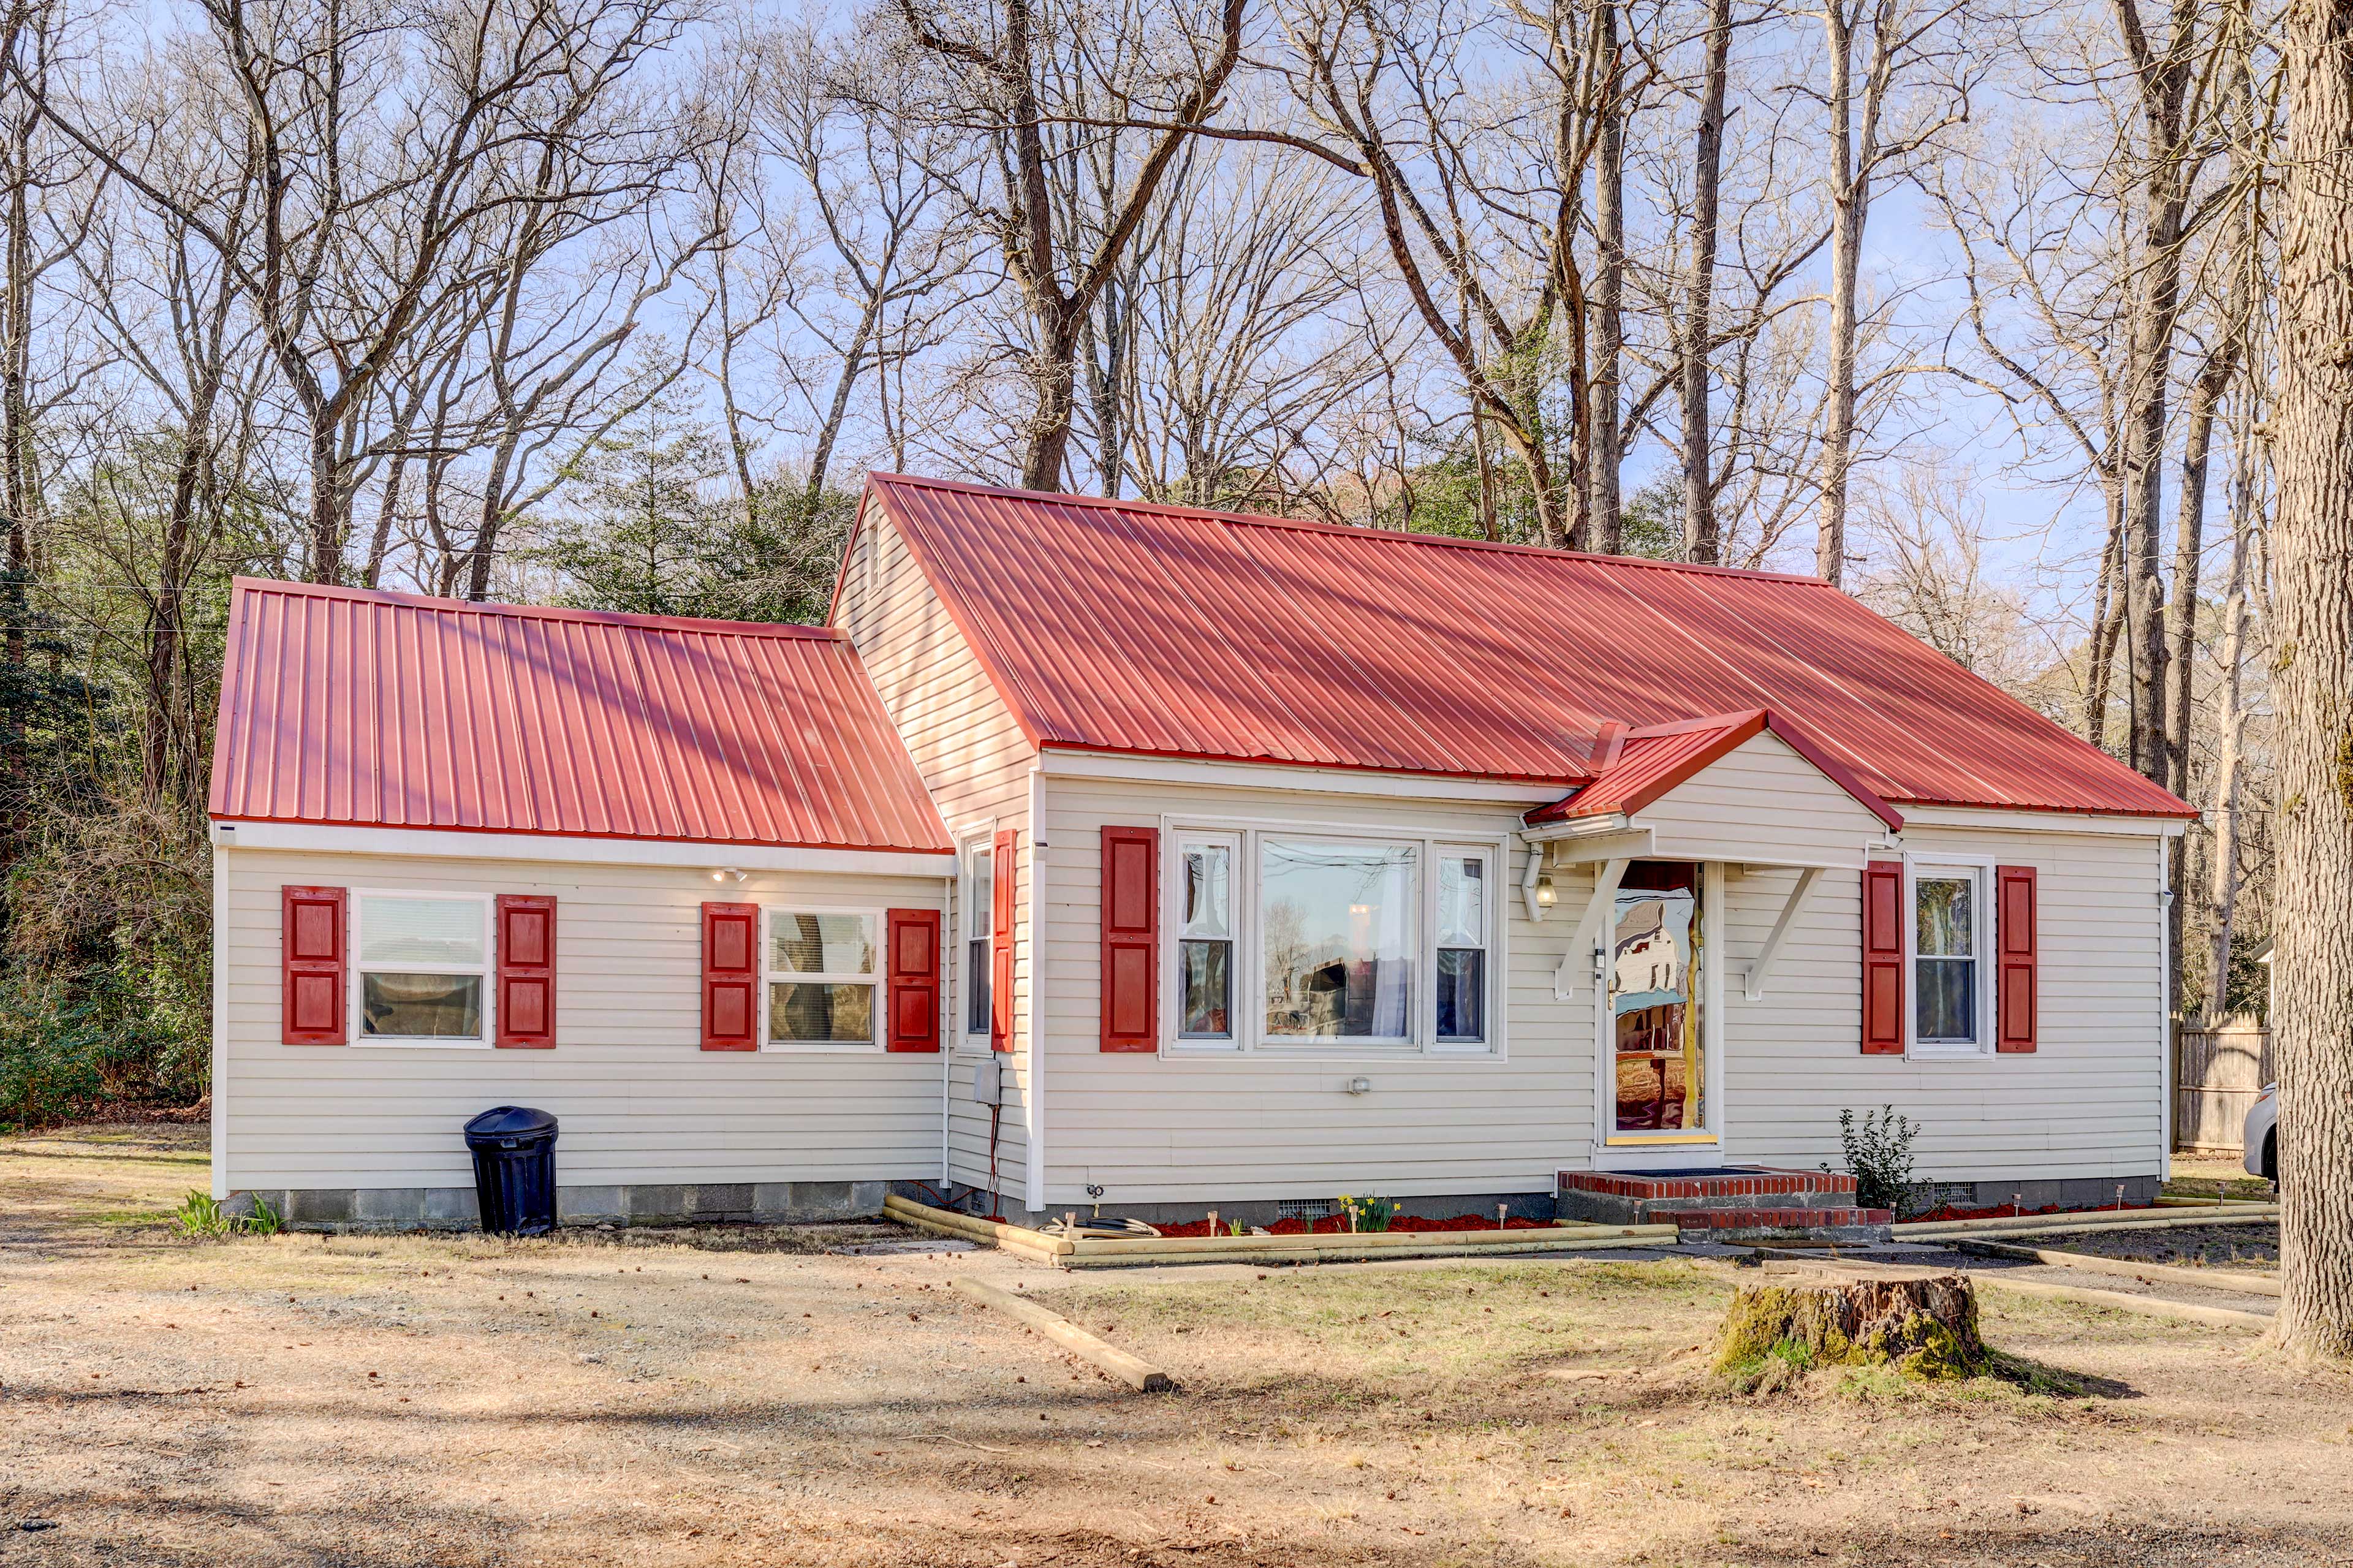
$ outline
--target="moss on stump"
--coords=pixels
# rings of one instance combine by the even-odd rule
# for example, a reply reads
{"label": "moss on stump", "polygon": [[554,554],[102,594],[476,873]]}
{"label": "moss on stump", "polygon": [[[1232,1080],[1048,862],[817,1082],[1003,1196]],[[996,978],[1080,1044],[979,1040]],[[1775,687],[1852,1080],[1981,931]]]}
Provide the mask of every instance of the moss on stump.
{"label": "moss on stump", "polygon": [[1913,1279],[1872,1279],[1805,1285],[1743,1287],[1738,1290],[1725,1320],[1716,1369],[1737,1379],[1777,1384],[1796,1373],[1817,1364],[1883,1364],[1911,1377],[1960,1379],[1983,1371],[1989,1358],[1979,1334],[1977,1302],[1969,1281],[1956,1274]]}

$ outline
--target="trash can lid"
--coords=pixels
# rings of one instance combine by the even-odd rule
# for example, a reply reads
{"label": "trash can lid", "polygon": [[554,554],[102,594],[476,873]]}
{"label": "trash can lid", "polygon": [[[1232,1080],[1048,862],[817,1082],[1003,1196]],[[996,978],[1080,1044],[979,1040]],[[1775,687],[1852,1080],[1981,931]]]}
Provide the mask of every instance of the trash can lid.
{"label": "trash can lid", "polygon": [[500,1106],[480,1113],[466,1122],[463,1131],[470,1136],[501,1138],[543,1132],[553,1133],[557,1130],[558,1121],[554,1115],[540,1110],[513,1106]]}

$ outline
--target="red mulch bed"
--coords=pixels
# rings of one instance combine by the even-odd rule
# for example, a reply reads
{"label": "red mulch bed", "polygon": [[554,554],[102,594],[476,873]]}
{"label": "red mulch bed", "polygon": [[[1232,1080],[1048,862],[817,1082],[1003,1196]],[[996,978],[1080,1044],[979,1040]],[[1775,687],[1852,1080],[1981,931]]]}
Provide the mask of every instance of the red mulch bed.
{"label": "red mulch bed", "polygon": [[2160,1205],[2153,1204],[2132,1204],[2120,1206],[2111,1204],[2090,1209],[2065,1209],[2056,1205],[2047,1205],[2034,1210],[2025,1210],[2015,1205],[2001,1205],[1987,1207],[1963,1207],[1947,1205],[1921,1214],[1906,1216],[1907,1222],[1936,1222],[2051,1215],[2095,1217],[2102,1214],[2151,1210]]}
{"label": "red mulch bed", "polygon": [[[1466,1215],[1438,1219],[1402,1215],[1393,1217],[1388,1228],[1394,1232],[1420,1233],[1492,1230],[1497,1227],[1492,1216]],[[1347,1233],[1346,1216],[1334,1214],[1311,1222],[1294,1218],[1282,1219],[1265,1227],[1269,1234],[1280,1236]],[[1211,1234],[1207,1219],[1155,1226],[1165,1237],[1202,1237]],[[1550,1228],[1550,1222],[1517,1217],[1505,1221],[1504,1229]]]}

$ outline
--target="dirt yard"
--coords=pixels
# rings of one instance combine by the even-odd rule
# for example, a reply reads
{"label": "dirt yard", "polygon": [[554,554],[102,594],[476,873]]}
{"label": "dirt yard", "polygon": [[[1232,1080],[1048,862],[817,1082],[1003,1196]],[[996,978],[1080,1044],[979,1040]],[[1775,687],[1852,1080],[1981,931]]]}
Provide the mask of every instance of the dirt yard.
{"label": "dirt yard", "polygon": [[[871,1230],[668,1237],[606,1232],[535,1244],[469,1237],[179,1239],[156,1217],[206,1176],[196,1136],[148,1129],[0,1142],[0,1564],[572,1564],[1217,1565],[1855,1564],[2339,1564],[2353,1554],[2353,1377],[2289,1367],[2248,1333],[1989,1296],[1985,1324],[2016,1375],[1931,1391],[1826,1371],[1767,1398],[1736,1397],[1707,1372],[1704,1345],[1736,1276],[1681,1262],[1185,1270],[1055,1279],[988,1252],[794,1250],[859,1243]],[[1176,1395],[1137,1396],[948,1289],[965,1273],[1023,1288],[1177,1376]]]}

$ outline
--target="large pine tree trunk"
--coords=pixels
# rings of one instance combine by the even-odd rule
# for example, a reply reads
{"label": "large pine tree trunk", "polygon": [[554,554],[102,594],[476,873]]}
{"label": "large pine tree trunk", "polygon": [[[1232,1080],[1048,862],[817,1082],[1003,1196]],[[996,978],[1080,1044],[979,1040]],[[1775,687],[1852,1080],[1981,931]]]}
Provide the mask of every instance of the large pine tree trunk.
{"label": "large pine tree trunk", "polygon": [[2274,536],[2278,877],[2274,915],[2275,1029],[2280,1080],[2283,1287],[2278,1333],[2291,1348],[2353,1358],[2353,701],[2348,701],[2348,661],[2353,661],[2353,0],[2302,0],[2289,10],[2284,59],[2290,108],[2281,276],[2281,362],[2273,431],[2280,494]]}

